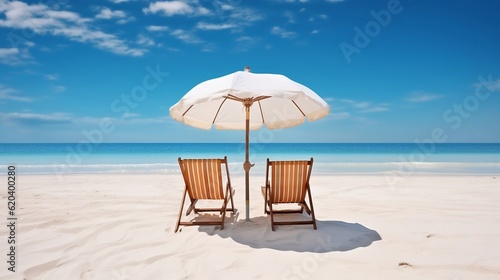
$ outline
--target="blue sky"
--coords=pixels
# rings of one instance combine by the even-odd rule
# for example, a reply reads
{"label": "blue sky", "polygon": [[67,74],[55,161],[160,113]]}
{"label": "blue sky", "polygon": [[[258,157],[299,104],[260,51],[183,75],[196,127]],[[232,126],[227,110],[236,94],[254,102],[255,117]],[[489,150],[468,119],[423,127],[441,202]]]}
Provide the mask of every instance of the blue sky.
{"label": "blue sky", "polygon": [[43,1],[0,1],[0,142],[244,142],[244,131],[205,131],[185,126],[170,119],[167,110],[197,83],[241,70],[248,64],[254,73],[280,73],[311,88],[329,103],[332,112],[326,118],[297,127],[276,131],[253,131],[251,141],[299,142],[500,142],[500,2],[493,0],[472,1],[394,0],[262,0],[258,1],[226,0],[141,1],[136,0],[82,1],[57,0]]}

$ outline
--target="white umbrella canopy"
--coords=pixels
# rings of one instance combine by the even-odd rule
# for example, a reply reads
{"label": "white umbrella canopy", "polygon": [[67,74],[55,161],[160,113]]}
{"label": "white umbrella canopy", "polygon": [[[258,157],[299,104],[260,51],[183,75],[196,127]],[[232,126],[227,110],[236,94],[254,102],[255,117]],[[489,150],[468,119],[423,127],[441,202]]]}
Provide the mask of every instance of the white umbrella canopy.
{"label": "white umbrella canopy", "polygon": [[176,104],[170,108],[170,114],[172,118],[187,125],[202,129],[209,129],[213,126],[217,129],[223,129],[242,130],[246,129],[243,100],[232,100],[231,96],[241,99],[263,97],[271,97],[262,99],[251,106],[249,129],[253,130],[260,129],[263,124],[269,129],[290,127],[302,124],[306,118],[311,122],[326,116],[329,112],[329,105],[309,88],[291,80],[285,76],[276,74],[257,74],[243,71],[239,71],[222,77],[208,80],[197,85],[193,88]]}
{"label": "white umbrella canopy", "polygon": [[206,130],[213,128],[227,130],[246,130],[246,159],[244,164],[245,176],[246,210],[246,220],[249,220],[249,171],[252,166],[249,161],[249,130],[260,129],[264,124],[267,129],[276,129],[296,126],[302,124],[304,120],[313,121],[327,116],[329,112],[329,106],[325,101],[309,88],[282,75],[276,74],[262,74],[252,73],[248,71],[239,71],[200,83],[193,88],[178,102],[170,108],[170,114],[172,118],[187,125]]}

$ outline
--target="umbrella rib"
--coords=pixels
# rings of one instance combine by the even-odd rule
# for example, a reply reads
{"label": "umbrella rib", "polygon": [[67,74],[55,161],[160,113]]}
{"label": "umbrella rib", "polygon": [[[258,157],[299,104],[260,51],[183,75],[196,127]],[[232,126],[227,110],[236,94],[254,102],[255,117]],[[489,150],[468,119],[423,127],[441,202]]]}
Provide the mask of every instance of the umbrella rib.
{"label": "umbrella rib", "polygon": [[266,123],[265,122],[263,114],[262,107],[259,99],[258,103],[261,116],[262,122],[262,123]]}
{"label": "umbrella rib", "polygon": [[266,99],[272,97],[270,96],[262,96],[247,98],[242,98],[235,96],[231,94],[226,95],[228,96],[223,96],[227,99],[233,100],[235,101],[244,102],[246,100],[252,100],[254,102]]}
{"label": "umbrella rib", "polygon": [[294,100],[291,100],[292,102],[297,108],[304,117],[306,116],[304,113]]}
{"label": "umbrella rib", "polygon": [[259,101],[272,97],[270,96],[259,96],[252,99],[255,101]]}
{"label": "umbrella rib", "polygon": [[221,109],[221,108],[226,101],[229,97],[230,96],[226,96],[222,102],[221,102],[217,111],[212,122],[212,124],[214,124],[216,120]]}
{"label": "umbrella rib", "polygon": [[183,118],[194,105],[192,105],[182,114]]}
{"label": "umbrella rib", "polygon": [[237,97],[231,94],[226,95],[228,96],[224,96],[226,100],[227,99],[228,99],[236,101],[243,102],[244,100],[244,99]]}
{"label": "umbrella rib", "polygon": [[258,102],[259,104],[259,109],[262,121],[262,123],[265,123],[262,108],[260,101],[271,97],[272,96],[260,96],[253,98],[242,98],[235,96],[231,94],[227,94],[229,95],[224,96],[224,100],[220,105],[216,113],[212,122],[212,124],[214,124],[223,105],[227,99],[244,103],[244,105],[246,101],[250,101],[251,103],[250,104],[254,102]]}

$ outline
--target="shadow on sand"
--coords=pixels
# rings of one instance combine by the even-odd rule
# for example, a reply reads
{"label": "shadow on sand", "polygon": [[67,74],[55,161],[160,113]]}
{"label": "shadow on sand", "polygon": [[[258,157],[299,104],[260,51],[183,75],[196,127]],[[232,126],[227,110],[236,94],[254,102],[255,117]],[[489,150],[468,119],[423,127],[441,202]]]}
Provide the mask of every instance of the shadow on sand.
{"label": "shadow on sand", "polygon": [[271,229],[269,217],[264,216],[252,218],[250,222],[242,220],[238,221],[238,212],[235,216],[231,215],[226,221],[225,228],[221,231],[219,227],[205,226],[199,227],[199,231],[207,233],[209,235],[217,235],[223,238],[230,238],[239,243],[255,248],[265,248],[283,251],[310,252],[322,253],[338,251],[347,251],[362,247],[366,247],[370,245],[375,241],[381,240],[381,236],[375,231],[357,223],[349,223],[341,221],[325,221],[317,220],[318,229],[314,230],[310,225],[276,226],[274,233]]}

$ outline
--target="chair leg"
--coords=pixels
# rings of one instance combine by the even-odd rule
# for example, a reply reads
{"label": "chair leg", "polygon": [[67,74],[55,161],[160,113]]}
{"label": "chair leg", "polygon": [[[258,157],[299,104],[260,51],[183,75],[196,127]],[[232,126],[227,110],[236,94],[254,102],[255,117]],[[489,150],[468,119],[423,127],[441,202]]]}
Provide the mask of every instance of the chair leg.
{"label": "chair leg", "polygon": [[271,226],[272,231],[274,231],[274,218],[273,214],[274,215],[272,207],[272,202],[270,202],[269,205],[270,210]]}
{"label": "chair leg", "polygon": [[231,207],[233,210],[233,214],[234,212],[234,202],[233,193],[233,189],[231,186],[229,189],[231,193]]}
{"label": "chair leg", "polygon": [[182,199],[180,210],[179,209],[179,214],[178,218],[174,232],[177,232],[180,224],[182,214],[185,201],[187,192],[187,189],[185,188]]}
{"label": "chair leg", "polygon": [[198,210],[196,208],[196,206],[195,206],[198,201],[198,199],[193,199],[195,200],[191,200],[191,203],[186,212],[186,216],[190,214],[192,210],[196,214],[198,214]]}
{"label": "chair leg", "polygon": [[264,214],[267,214],[267,200],[268,199],[264,198],[265,199],[264,204]]}
{"label": "chair leg", "polygon": [[309,200],[310,205],[310,209],[313,223],[313,227],[316,231],[317,229],[317,228],[315,216],[313,204],[312,199],[310,188],[309,184],[307,187],[307,188]]}
{"label": "chair leg", "polygon": [[269,212],[268,208],[270,197],[270,190],[269,186],[266,186],[265,194],[264,209],[264,213],[266,214],[270,214],[270,210]]}
{"label": "chair leg", "polygon": [[226,214],[226,210],[227,204],[225,199],[224,201],[224,205],[223,205],[221,221],[221,226],[220,230],[222,231],[224,228],[225,218]]}
{"label": "chair leg", "polygon": [[233,190],[231,186],[229,186],[230,197],[231,205],[232,212],[234,213],[234,209],[235,209],[234,205],[233,196]]}
{"label": "chair leg", "polygon": [[304,209],[308,215],[311,215],[311,211],[306,202],[305,201],[301,203],[300,202],[302,213],[304,212]]}
{"label": "chair leg", "polygon": [[[226,212],[228,201],[228,199],[231,199],[232,202],[232,195],[230,192],[231,190],[229,184],[228,184],[226,188],[226,194],[225,196],[221,213],[222,215],[221,227],[220,230],[223,230],[225,221]],[[229,196],[231,197],[228,197]]]}

